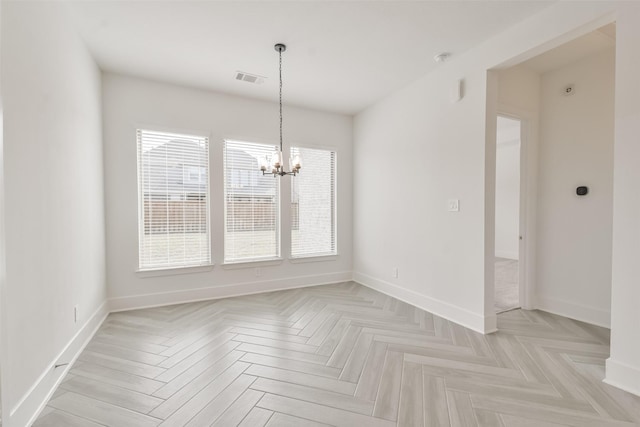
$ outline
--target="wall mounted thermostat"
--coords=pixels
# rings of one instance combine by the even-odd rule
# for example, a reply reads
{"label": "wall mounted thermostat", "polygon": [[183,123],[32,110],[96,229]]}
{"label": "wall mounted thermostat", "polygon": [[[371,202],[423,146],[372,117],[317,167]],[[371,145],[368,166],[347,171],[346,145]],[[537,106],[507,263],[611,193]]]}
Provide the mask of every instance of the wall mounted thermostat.
{"label": "wall mounted thermostat", "polygon": [[576,188],[576,194],[579,196],[584,196],[588,194],[588,187],[584,186],[580,186]]}

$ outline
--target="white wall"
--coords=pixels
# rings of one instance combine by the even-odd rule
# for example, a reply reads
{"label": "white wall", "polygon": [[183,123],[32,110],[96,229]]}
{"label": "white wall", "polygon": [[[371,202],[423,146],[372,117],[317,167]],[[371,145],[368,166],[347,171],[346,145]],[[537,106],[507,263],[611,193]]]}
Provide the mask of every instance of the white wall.
{"label": "white wall", "polygon": [[520,121],[499,116],[497,122],[496,173],[496,207],[495,214],[496,218],[495,243],[495,251],[496,257],[507,258],[517,260],[519,256],[520,196]]}
{"label": "white wall", "polygon": [[[290,252],[289,231],[289,209],[281,210],[283,263],[261,265],[261,276],[257,278],[254,264],[241,268],[223,266],[223,203],[222,140],[226,138],[278,144],[278,109],[276,104],[180,87],[107,73],[103,77],[106,199],[108,287],[112,308],[116,309],[218,297],[290,287],[347,280],[351,278],[352,260],[352,169],[352,117],[284,106],[285,151],[289,145],[332,148],[337,151],[338,258],[315,262],[295,263],[287,259]],[[216,265],[213,270],[181,275],[164,275],[149,277],[149,274],[137,273],[138,261],[136,130],[140,126],[186,132],[203,132],[210,136],[211,191],[213,259]],[[291,176],[281,178],[282,206],[288,206]]]}
{"label": "white wall", "polygon": [[[373,105],[356,117],[354,149],[354,279],[406,300],[479,331],[495,330],[496,318],[493,312],[493,292],[495,153],[495,126],[487,125],[488,116],[495,123],[495,111],[487,111],[487,70],[523,54],[533,56],[561,42],[562,37],[569,37],[578,19],[596,20],[602,11],[560,4],[537,15],[485,42],[478,47],[446,63],[440,68]],[[454,105],[448,100],[451,88],[457,78],[464,78],[464,98]],[[460,212],[447,212],[447,199],[460,198]],[[399,266],[399,278],[392,278],[392,269]],[[394,173],[380,173],[392,167]]]}
{"label": "white wall", "polygon": [[[538,306],[543,309],[604,326],[610,325],[611,268],[613,197],[614,96],[615,50],[611,48],[559,69],[544,73],[541,78],[542,86],[540,125],[538,188],[537,282],[536,287]],[[572,82],[576,86],[573,96],[564,96],[561,89]],[[581,185],[589,186],[589,195],[576,196],[576,187]]]}
{"label": "white wall", "polygon": [[[498,109],[498,97],[493,86],[488,93],[488,69],[516,64],[609,22],[616,10],[613,3],[557,3],[446,64],[440,68],[378,102],[361,113],[355,118],[354,166],[354,279],[413,303],[477,330],[487,332],[495,329],[495,316],[492,312],[493,294],[495,144],[495,116]],[[451,105],[448,94],[454,81],[464,77],[465,93],[461,102]],[[447,212],[447,199],[460,198],[460,212]],[[394,266],[399,268],[399,276],[396,280],[392,274]],[[392,167],[394,173],[379,173]]]}
{"label": "white wall", "polygon": [[[498,72],[498,100],[500,113],[507,114],[517,117],[522,115],[529,116],[536,115],[540,107],[540,74],[520,65],[503,69]],[[536,121],[535,126],[537,131],[538,124]]]}
{"label": "white wall", "polygon": [[[495,146],[495,116],[500,109],[497,76],[485,70],[498,66],[509,67],[616,20],[617,24],[615,114],[613,248],[611,321],[612,329],[611,356],[607,363],[607,382],[640,395],[640,341],[638,337],[640,289],[637,285],[637,265],[640,258],[640,170],[638,163],[640,152],[637,136],[640,132],[640,54],[635,46],[640,38],[640,4],[631,2],[559,2],[464,54],[430,74],[376,103],[356,117],[354,149],[354,279],[480,331],[489,332],[496,326],[489,314],[493,305],[494,210]],[[466,98],[459,104],[448,105],[446,93],[453,79],[465,77]],[[446,214],[444,200],[453,197],[461,198],[461,213]],[[393,279],[389,267],[400,264],[400,278]],[[393,175],[377,173],[397,164]],[[537,189],[529,187],[527,194],[537,193]]]}
{"label": "white wall", "polygon": [[4,403],[2,391],[3,387],[1,371],[7,360],[6,344],[5,340],[7,335],[5,330],[6,322],[4,316],[6,312],[5,303],[6,272],[5,229],[4,175],[4,138],[3,124],[4,116],[2,94],[2,69],[1,65],[2,57],[1,53],[2,51],[2,5],[0,2],[0,424],[2,421],[2,410]]}
{"label": "white wall", "polygon": [[[445,74],[440,70],[423,78],[372,106],[355,117],[354,148],[354,278],[358,281],[477,330],[484,330],[484,179],[484,70],[450,65],[454,69]],[[449,93],[456,77],[465,77],[465,98],[457,104],[449,103]],[[460,199],[460,212],[447,212],[447,199]],[[392,273],[398,267],[398,279]]]}
{"label": "white wall", "polygon": [[640,7],[636,4],[622,3],[617,18],[616,53],[615,130],[613,196],[614,203],[613,218],[613,254],[612,277],[611,326],[611,355],[606,364],[606,382],[640,395],[640,341],[639,336],[640,314],[639,306],[640,298],[640,287],[638,283],[638,265],[640,258],[640,169],[640,146],[638,138],[640,133],[640,55],[637,44],[640,39]]}
{"label": "white wall", "polygon": [[[8,406],[4,408],[3,426],[24,426],[65,369],[53,370],[53,363],[69,361],[65,348],[105,301],[104,220],[101,115],[100,71],[67,20],[65,7],[57,3],[2,2],[2,84],[4,108],[4,143],[7,282],[3,320],[7,322],[6,329],[7,362],[3,369],[3,397]],[[80,310],[80,321],[74,325],[73,308],[78,303]]]}

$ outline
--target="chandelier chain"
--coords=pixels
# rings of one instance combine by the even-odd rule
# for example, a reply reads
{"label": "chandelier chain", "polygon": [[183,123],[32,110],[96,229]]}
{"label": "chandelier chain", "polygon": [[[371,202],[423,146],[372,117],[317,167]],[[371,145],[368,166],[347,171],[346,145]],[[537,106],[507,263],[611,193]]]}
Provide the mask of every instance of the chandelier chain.
{"label": "chandelier chain", "polygon": [[280,48],[279,53],[279,98],[280,130],[280,153],[283,149],[283,122],[282,91],[283,84],[282,75],[282,51]]}
{"label": "chandelier chain", "polygon": [[[278,43],[273,45],[279,56],[279,134],[280,142],[279,151],[273,154],[270,160],[267,155],[260,167],[263,175],[273,175],[273,177],[290,175],[295,176],[299,173],[302,166],[301,157],[299,153],[289,158],[289,164],[292,170],[287,172],[284,165],[283,146],[283,88],[282,65],[282,54],[286,49],[286,44]],[[291,156],[294,150],[291,150]]]}

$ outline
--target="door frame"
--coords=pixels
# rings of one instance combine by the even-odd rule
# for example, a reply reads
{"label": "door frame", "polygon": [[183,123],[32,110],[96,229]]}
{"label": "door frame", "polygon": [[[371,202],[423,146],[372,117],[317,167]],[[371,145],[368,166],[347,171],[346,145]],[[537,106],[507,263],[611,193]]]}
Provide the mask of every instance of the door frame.
{"label": "door frame", "polygon": [[[537,141],[538,117],[537,113],[520,109],[516,107],[498,103],[496,117],[500,116],[520,121],[520,172],[519,217],[519,304],[521,308],[530,310],[535,308],[534,288],[535,284],[535,255],[536,249],[535,232],[537,201]],[[495,214],[494,216],[494,231],[495,229]]]}

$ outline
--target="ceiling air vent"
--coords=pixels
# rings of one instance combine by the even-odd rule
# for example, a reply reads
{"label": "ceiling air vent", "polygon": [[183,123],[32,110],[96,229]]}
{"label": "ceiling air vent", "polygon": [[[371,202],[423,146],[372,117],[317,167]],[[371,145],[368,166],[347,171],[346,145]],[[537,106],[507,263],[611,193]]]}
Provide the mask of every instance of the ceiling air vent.
{"label": "ceiling air vent", "polygon": [[237,71],[236,74],[235,79],[238,80],[256,84],[262,84],[264,81],[265,77],[248,73]]}

